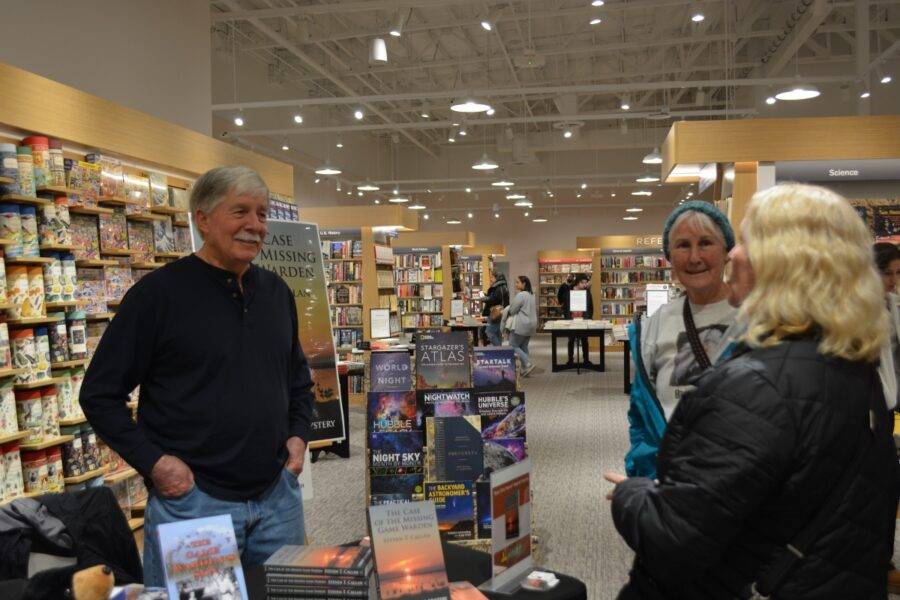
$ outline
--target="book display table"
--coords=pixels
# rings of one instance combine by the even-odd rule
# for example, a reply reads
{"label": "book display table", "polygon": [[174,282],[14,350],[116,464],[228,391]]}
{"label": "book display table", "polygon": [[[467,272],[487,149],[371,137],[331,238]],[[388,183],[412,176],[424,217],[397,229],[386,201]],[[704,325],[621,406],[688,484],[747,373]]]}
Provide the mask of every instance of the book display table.
{"label": "book display table", "polygon": [[[449,581],[468,581],[477,586],[491,578],[490,554],[458,545],[443,542],[442,547]],[[543,592],[536,592],[521,590],[510,596],[482,592],[491,599],[515,600],[525,599],[542,600],[581,600],[587,598],[585,584],[576,578],[556,572],[560,582],[554,589]],[[254,566],[244,570],[250,600],[266,600],[265,585],[265,573],[262,566]]]}
{"label": "book display table", "polygon": [[[550,322],[545,326],[545,330],[551,333],[552,372],[577,369],[579,374],[582,369],[600,372],[605,372],[605,333],[612,331],[612,326],[594,321],[584,321],[583,325],[571,320],[558,320]],[[558,363],[557,356],[557,340],[561,337],[568,339],[575,337],[581,338],[598,337],[600,358],[598,364],[584,364],[590,357],[585,355],[582,362],[577,361],[571,365]],[[576,344],[576,351],[579,345]]]}

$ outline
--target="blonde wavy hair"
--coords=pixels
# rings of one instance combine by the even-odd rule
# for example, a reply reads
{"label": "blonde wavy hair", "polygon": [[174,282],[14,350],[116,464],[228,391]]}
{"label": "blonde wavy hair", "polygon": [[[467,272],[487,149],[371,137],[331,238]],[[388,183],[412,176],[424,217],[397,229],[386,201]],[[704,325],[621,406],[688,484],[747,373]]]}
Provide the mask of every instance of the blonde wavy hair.
{"label": "blonde wavy hair", "polygon": [[749,326],[744,340],[752,347],[772,346],[789,336],[819,331],[821,336],[820,353],[856,361],[876,361],[886,340],[889,325],[883,287],[876,270],[871,248],[872,238],[859,216],[842,196],[822,187],[797,184],[782,184],[754,194],[742,225],[742,232],[756,280],[754,288],[742,304],[739,315]]}

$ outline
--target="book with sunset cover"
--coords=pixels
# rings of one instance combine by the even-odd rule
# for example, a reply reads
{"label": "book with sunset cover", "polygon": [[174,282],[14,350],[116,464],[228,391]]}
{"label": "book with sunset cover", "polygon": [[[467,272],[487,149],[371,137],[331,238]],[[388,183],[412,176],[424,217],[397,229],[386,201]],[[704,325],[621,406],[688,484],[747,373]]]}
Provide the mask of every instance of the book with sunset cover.
{"label": "book with sunset cover", "polygon": [[340,546],[284,545],[264,563],[266,573],[301,573],[317,575],[364,576],[371,558],[371,552],[369,548],[360,546]]}

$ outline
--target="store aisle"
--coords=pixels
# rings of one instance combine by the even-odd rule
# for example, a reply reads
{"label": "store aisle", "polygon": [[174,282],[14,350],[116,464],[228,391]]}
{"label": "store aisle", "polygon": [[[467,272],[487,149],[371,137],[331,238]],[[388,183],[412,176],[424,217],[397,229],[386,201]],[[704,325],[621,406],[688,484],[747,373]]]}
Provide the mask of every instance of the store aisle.
{"label": "store aisle", "polygon": [[[535,530],[540,539],[538,554],[543,566],[576,576],[587,584],[589,599],[613,599],[627,576],[632,554],[615,532],[604,493],[608,486],[601,481],[603,469],[620,469],[627,441],[627,399],[621,392],[621,354],[613,354],[607,362],[608,373],[550,373],[550,337],[538,336],[531,341],[531,349],[538,366],[529,378],[522,380],[526,396],[529,449],[534,461],[534,482]],[[351,409],[351,460],[323,457],[313,467],[314,499],[306,505],[306,522],[311,541],[327,544],[344,542],[365,536],[363,437],[365,416],[360,407]]]}

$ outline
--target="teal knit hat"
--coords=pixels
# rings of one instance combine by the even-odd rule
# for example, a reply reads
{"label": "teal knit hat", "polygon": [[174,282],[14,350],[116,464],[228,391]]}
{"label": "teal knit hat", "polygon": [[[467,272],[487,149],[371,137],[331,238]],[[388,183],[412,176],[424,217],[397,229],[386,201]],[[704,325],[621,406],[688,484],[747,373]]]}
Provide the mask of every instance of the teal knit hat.
{"label": "teal knit hat", "polygon": [[684,213],[690,211],[694,211],[702,213],[709,217],[718,227],[721,231],[725,241],[726,251],[730,251],[735,246],[735,238],[733,230],[726,216],[712,204],[704,201],[695,200],[681,204],[674,209],[665,222],[663,233],[663,248],[666,258],[670,260],[669,236],[672,227],[676,220]]}

